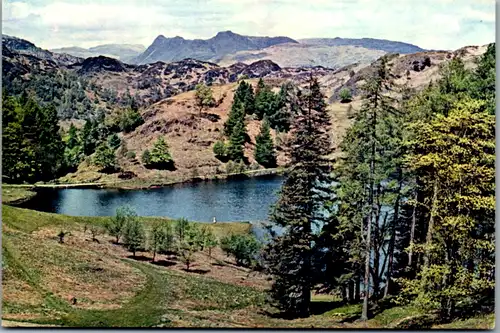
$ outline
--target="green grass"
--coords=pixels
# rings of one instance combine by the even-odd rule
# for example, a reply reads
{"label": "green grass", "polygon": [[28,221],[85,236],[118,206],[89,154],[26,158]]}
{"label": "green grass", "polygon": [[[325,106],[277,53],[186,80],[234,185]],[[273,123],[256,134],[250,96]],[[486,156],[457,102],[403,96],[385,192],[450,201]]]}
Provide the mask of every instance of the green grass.
{"label": "green grass", "polygon": [[17,203],[22,202],[28,200],[36,195],[36,192],[30,191],[31,187],[16,187],[2,186],[2,203],[8,204],[13,203]]}
{"label": "green grass", "polygon": [[[106,221],[111,217],[69,216],[58,214],[42,212],[5,205],[2,205],[2,218],[6,226],[25,232],[32,232],[41,228],[49,226],[56,226],[62,229],[71,230],[75,228],[81,228],[85,225],[97,225],[104,226]],[[207,226],[212,229],[217,236],[233,233],[238,234],[245,234],[250,232],[251,227],[251,223],[233,222],[226,222],[211,224],[200,222],[200,225]],[[154,223],[167,220],[173,223],[173,220],[162,217],[139,217],[140,221],[148,227]]]}
{"label": "green grass", "polygon": [[[74,217],[33,211],[4,205],[2,215],[4,226],[2,237],[2,280],[4,291],[10,291],[10,299],[3,299],[3,319],[66,327],[224,327],[355,328],[375,328],[388,327],[399,320],[419,313],[415,309],[408,307],[394,307],[383,311],[367,322],[357,323],[361,313],[361,304],[340,305],[339,300],[330,295],[313,295],[312,299],[317,311],[308,318],[288,320],[267,316],[262,310],[276,311],[266,304],[264,292],[246,286],[221,282],[211,277],[169,269],[146,262],[124,259],[111,253],[101,252],[99,245],[84,247],[69,244],[59,244],[56,237],[46,233],[61,228],[69,230],[76,229],[82,230],[83,225],[97,224],[101,225],[108,219],[104,217]],[[91,286],[88,292],[94,292],[100,283],[111,294],[119,294],[125,280],[133,275],[140,283],[133,290],[127,289],[129,297],[113,299],[110,304],[119,304],[118,308],[87,309],[70,305],[69,300],[53,294],[63,288],[63,278],[73,279],[76,284]],[[495,319],[493,314],[436,326],[436,328],[491,328]],[[218,235],[250,232],[250,223],[218,223],[209,225]],[[83,293],[79,298],[79,305],[86,300],[94,305],[92,295]],[[164,218],[145,217],[140,220],[149,225]],[[15,297],[13,292],[20,285],[22,297]],[[47,285],[47,279],[57,283],[51,289]],[[104,269],[97,271],[92,269],[99,266]],[[75,288],[66,291],[73,293]],[[58,285],[59,275],[62,281]]]}

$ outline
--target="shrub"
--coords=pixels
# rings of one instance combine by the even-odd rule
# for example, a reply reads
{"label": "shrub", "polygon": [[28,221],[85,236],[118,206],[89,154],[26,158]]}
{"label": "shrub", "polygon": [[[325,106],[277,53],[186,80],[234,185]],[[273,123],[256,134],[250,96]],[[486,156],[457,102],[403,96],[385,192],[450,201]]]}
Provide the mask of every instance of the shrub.
{"label": "shrub", "polygon": [[261,245],[253,235],[233,235],[235,234],[222,238],[220,243],[223,251],[230,255],[234,256],[238,265],[247,266],[251,266],[255,260]]}
{"label": "shrub", "polygon": [[121,142],[121,141],[117,134],[115,133],[108,137],[108,143],[109,147],[110,147],[114,150],[115,150],[120,146]]}
{"label": "shrub", "polygon": [[339,95],[341,102],[342,103],[346,103],[351,101],[352,100],[352,96],[351,91],[347,88],[342,88],[340,91]]}
{"label": "shrub", "polygon": [[135,159],[136,157],[136,153],[133,151],[129,151],[128,153],[127,151],[126,157],[129,159]]}
{"label": "shrub", "polygon": [[218,141],[214,144],[213,149],[213,151],[217,159],[225,159],[227,156],[227,148],[226,144],[222,141]]}
{"label": "shrub", "polygon": [[143,152],[142,157],[142,163],[146,166],[148,166],[151,162],[151,158],[150,153],[148,149],[147,149]]}
{"label": "shrub", "polygon": [[99,166],[101,172],[112,172],[116,171],[117,167],[116,157],[113,149],[103,142],[97,149],[94,156],[93,160],[93,164]]}
{"label": "shrub", "polygon": [[137,127],[143,124],[144,122],[143,118],[142,117],[138,111],[133,109],[129,109],[119,114],[117,118],[117,125],[121,131],[127,133],[132,131]]}

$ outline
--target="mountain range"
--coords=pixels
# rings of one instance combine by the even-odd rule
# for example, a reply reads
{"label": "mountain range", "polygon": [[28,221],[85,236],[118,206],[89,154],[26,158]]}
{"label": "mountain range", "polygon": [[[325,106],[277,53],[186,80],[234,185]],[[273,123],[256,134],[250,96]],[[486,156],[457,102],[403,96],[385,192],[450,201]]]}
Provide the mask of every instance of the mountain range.
{"label": "mountain range", "polygon": [[229,31],[223,31],[206,40],[200,39],[189,40],[179,36],[168,38],[162,35],[157,36],[151,45],[145,49],[142,45],[128,44],[113,44],[101,45],[87,49],[76,47],[68,47],[50,50],[54,53],[70,55],[81,58],[95,57],[101,55],[118,59],[123,62],[138,65],[158,62],[174,62],[189,58],[216,63],[220,65],[228,65],[238,62],[250,63],[261,60],[271,60],[283,67],[316,66],[339,68],[354,63],[370,63],[386,53],[392,53],[407,54],[425,51],[421,48],[412,44],[389,40],[366,38],[357,39],[347,38],[313,38],[296,40],[286,36],[270,37],[245,36]]}

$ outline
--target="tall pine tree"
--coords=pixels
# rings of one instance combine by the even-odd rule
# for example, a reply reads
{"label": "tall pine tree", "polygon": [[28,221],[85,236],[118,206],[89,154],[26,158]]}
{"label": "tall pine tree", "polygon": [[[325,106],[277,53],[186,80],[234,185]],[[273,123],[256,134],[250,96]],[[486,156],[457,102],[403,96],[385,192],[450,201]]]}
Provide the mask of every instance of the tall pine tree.
{"label": "tall pine tree", "polygon": [[317,79],[310,77],[308,91],[299,99],[298,113],[292,126],[293,137],[290,144],[290,151],[291,165],[286,179],[281,189],[279,198],[270,216],[271,221],[276,225],[283,228],[283,235],[275,235],[266,248],[265,255],[268,272],[274,276],[275,280],[271,290],[271,295],[278,307],[289,315],[303,317],[309,315],[311,298],[311,290],[314,282],[312,267],[313,242],[315,238],[314,226],[325,222],[325,217],[322,211],[330,183],[330,161],[326,156],[331,153],[330,120],[322,94]]}

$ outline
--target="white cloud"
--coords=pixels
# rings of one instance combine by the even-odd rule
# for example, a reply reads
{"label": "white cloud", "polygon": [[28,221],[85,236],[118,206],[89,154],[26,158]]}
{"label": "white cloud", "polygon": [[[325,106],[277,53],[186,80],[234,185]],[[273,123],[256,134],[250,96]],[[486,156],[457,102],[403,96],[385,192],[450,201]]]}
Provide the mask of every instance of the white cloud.
{"label": "white cloud", "polygon": [[424,48],[443,49],[455,49],[465,45],[482,44],[494,41],[495,4],[493,0],[296,0],[87,0],[4,0],[2,4],[3,14],[3,32],[25,38],[45,48],[75,45],[87,47],[103,43],[141,43],[148,46],[157,35],[173,36],[178,35],[187,38],[207,38],[222,30],[228,30],[247,35],[284,35],[294,38],[319,37],[368,37],[398,40],[416,44]]}

